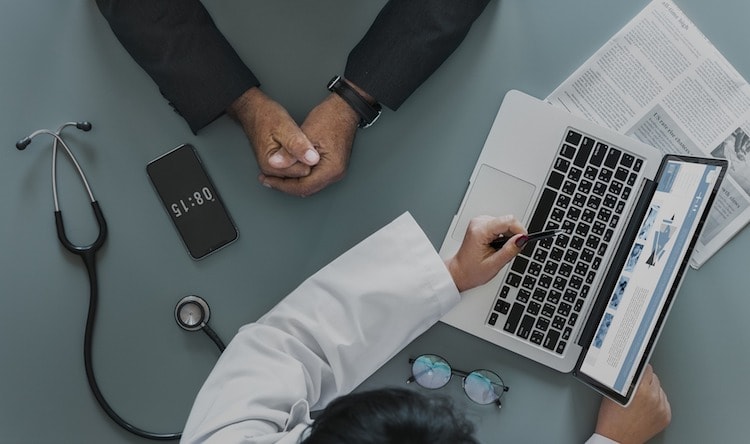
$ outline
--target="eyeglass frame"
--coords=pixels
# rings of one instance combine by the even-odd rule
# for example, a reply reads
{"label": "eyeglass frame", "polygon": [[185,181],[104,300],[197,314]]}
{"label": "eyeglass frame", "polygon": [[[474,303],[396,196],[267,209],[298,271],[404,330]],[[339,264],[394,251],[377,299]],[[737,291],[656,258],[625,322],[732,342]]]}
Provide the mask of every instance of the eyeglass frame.
{"label": "eyeglass frame", "polygon": [[[407,385],[415,381],[419,386],[428,390],[437,390],[443,388],[448,385],[453,375],[460,376],[462,379],[462,387],[465,395],[473,402],[479,405],[486,405],[493,404],[497,405],[498,409],[502,409],[502,403],[501,399],[503,394],[509,391],[510,387],[506,385],[504,381],[497,372],[487,369],[475,369],[469,372],[457,369],[456,369],[442,356],[435,354],[424,353],[419,355],[415,358],[409,358],[409,364],[412,364],[411,375],[406,381]],[[438,358],[445,362],[451,371],[451,375],[444,385],[433,388],[427,387],[419,383],[416,378],[413,371],[413,363],[422,356],[433,356]],[[478,402],[472,399],[471,398],[466,390],[466,378],[473,373],[482,371],[487,372],[497,377],[500,382],[499,386],[502,386],[502,390],[496,399],[490,403],[484,404]],[[490,384],[499,385],[491,381]]]}

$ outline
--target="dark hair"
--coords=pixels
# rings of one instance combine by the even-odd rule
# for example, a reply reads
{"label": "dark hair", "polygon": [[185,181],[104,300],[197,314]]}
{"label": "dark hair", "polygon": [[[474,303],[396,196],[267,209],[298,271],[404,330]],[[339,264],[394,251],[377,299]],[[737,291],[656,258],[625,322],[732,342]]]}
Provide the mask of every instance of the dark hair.
{"label": "dark hair", "polygon": [[349,394],[336,399],[325,408],[312,425],[310,435],[302,443],[309,444],[479,444],[473,436],[474,426],[461,415],[457,415],[450,400],[444,397],[426,396],[411,390],[396,388],[388,388]]}

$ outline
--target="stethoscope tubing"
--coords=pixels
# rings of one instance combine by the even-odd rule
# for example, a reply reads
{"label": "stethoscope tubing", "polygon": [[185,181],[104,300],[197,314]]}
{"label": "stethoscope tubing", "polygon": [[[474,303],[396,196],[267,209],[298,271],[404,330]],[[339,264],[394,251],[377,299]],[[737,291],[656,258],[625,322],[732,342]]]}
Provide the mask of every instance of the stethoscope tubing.
{"label": "stethoscope tubing", "polygon": [[[75,156],[63,139],[61,135],[62,130],[69,126],[75,126],[87,132],[91,127],[89,123],[68,122],[64,124],[55,132],[45,129],[35,131],[16,145],[18,149],[24,149],[36,135],[47,134],[54,138],[52,150],[52,170],[51,174],[54,204],[55,223],[58,237],[61,243],[68,251],[81,257],[86,268],[89,280],[89,303],[84,338],[84,358],[86,377],[91,390],[100,406],[113,421],[129,432],[144,438],[163,441],[180,439],[183,433],[157,433],[149,432],[134,426],[125,420],[116,413],[105,399],[98,385],[94,370],[92,355],[93,334],[95,325],[98,302],[98,276],[96,268],[96,253],[103,245],[107,235],[107,224],[99,204],[96,200],[86,177]],[[58,142],[74,165],[89,197],[99,230],[97,238],[89,245],[81,246],[73,244],[67,237],[61,210],[59,205],[56,174]]]}

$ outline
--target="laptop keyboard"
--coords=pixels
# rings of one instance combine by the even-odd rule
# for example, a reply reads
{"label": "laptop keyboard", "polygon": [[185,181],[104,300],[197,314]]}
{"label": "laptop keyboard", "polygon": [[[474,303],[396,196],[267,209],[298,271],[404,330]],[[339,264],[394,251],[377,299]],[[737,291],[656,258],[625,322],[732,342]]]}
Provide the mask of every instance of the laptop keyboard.
{"label": "laptop keyboard", "polygon": [[611,242],[627,200],[633,191],[643,160],[573,129],[569,129],[554,162],[535,212],[527,228],[530,233],[548,229],[563,228],[566,232],[555,237],[527,245],[512,263],[487,319],[487,324],[555,353],[563,354],[581,314],[585,301],[602,263],[609,252]]}

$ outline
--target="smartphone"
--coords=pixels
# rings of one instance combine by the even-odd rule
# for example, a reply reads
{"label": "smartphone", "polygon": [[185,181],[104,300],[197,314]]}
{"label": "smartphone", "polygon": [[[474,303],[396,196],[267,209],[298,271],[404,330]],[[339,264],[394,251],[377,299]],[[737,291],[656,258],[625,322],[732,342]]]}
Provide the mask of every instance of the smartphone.
{"label": "smartphone", "polygon": [[148,163],[146,169],[151,182],[178,232],[190,256],[197,261],[229,244],[238,238],[238,232],[215,187],[204,167],[195,148],[187,143],[177,147]]}

